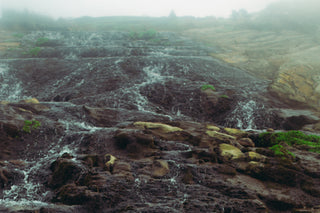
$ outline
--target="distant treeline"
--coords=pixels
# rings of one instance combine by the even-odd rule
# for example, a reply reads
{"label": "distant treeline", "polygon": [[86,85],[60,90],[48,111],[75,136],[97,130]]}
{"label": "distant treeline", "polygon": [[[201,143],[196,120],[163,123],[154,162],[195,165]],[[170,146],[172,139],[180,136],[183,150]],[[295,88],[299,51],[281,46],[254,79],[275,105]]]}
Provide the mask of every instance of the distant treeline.
{"label": "distant treeline", "polygon": [[250,21],[246,23],[248,27],[259,30],[274,31],[279,31],[286,30],[297,31],[303,33],[314,33],[319,31],[320,27],[320,12],[320,0],[290,0],[292,1],[285,0],[282,1],[276,2],[271,4],[264,10],[252,16]]}
{"label": "distant treeline", "polygon": [[65,21],[61,19],[57,20],[55,20],[52,18],[48,16],[35,13],[26,10],[22,11],[10,10],[3,10],[2,13],[2,17],[0,21],[1,28],[9,30],[20,31],[44,30],[58,30],[66,27],[66,25]]}
{"label": "distant treeline", "polygon": [[191,29],[211,28],[217,26],[231,29],[250,29],[262,31],[275,31],[280,32],[284,30],[296,31],[298,32],[312,34],[319,32],[320,26],[320,1],[316,0],[292,0],[288,1],[284,0],[270,5],[264,10],[258,13],[250,14],[246,10],[233,11],[232,15],[228,18],[217,18],[213,17],[197,18],[191,16],[183,17],[170,16],[166,17],[103,17],[97,18],[85,17],[73,19],[60,19],[56,20],[50,17],[27,11],[22,11],[6,10],[2,11],[2,17],[0,20],[0,27],[8,30],[21,31],[44,30],[60,30],[83,31],[107,31],[111,30],[128,31],[144,30],[153,29],[159,31],[166,31],[179,32]]}

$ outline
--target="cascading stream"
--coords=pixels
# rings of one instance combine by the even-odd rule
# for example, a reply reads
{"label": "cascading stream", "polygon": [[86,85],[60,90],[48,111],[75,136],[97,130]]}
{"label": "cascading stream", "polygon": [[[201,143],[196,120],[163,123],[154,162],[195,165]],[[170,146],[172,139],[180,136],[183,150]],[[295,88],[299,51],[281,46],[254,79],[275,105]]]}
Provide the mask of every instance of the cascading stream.
{"label": "cascading stream", "polygon": [[[79,146],[86,135],[90,135],[100,131],[108,135],[116,131],[117,127],[97,127],[86,119],[84,106],[88,107],[114,110],[114,126],[118,124],[145,119],[155,120],[159,118],[166,120],[197,120],[203,114],[200,102],[201,86],[205,84],[213,84],[219,92],[232,90],[235,97],[232,109],[223,121],[225,125],[245,129],[254,129],[261,128],[260,118],[268,114],[268,106],[258,97],[266,91],[267,82],[254,78],[244,71],[229,66],[208,56],[205,50],[178,37],[170,35],[171,46],[152,45],[152,41],[131,41],[127,33],[72,33],[34,32],[26,35],[24,41],[28,46],[39,37],[47,37],[57,43],[57,49],[62,52],[57,55],[52,47],[43,46],[39,56],[26,59],[15,58],[10,60],[0,59],[0,100],[6,100],[14,102],[31,97],[36,97],[49,108],[48,112],[42,112],[36,115],[56,128],[62,127],[62,132],[49,139],[44,139],[45,146],[34,144],[27,148],[25,156],[21,160],[27,165],[21,168],[17,168],[15,172],[19,175],[17,183],[4,189],[0,198],[0,207],[7,207],[16,210],[50,205],[51,192],[44,184],[45,180],[39,180],[38,175],[46,177],[50,174],[49,167],[52,162],[65,153],[77,156]],[[186,144],[180,144],[180,149],[166,152],[165,158],[170,164],[174,172],[161,182],[171,191],[177,193],[178,200],[172,201],[176,205],[181,206],[188,198],[182,186],[177,185],[177,178],[181,169],[179,161],[175,160],[175,156],[190,150]],[[143,187],[148,187],[148,182],[136,177],[136,188]],[[205,115],[203,120],[207,122],[215,122],[214,118]],[[109,121],[110,117],[104,118],[103,122]],[[140,194],[141,201],[147,198]],[[13,166],[10,162],[6,162],[8,167]],[[163,37],[169,36],[164,33],[159,35]],[[103,115],[91,116],[96,119]]]}

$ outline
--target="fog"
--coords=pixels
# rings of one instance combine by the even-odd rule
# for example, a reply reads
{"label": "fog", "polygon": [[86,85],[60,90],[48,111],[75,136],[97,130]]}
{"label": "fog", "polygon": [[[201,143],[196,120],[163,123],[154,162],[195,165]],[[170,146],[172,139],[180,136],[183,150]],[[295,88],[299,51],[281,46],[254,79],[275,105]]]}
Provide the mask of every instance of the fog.
{"label": "fog", "polygon": [[190,1],[182,0],[158,0],[160,1],[144,0],[66,0],[0,0],[0,4],[1,10],[5,9],[26,10],[51,16],[52,17],[57,18],[64,17],[62,18],[89,16],[93,17],[106,16],[168,16],[171,10],[173,10],[177,16],[188,16],[203,17],[207,16],[224,17],[228,17],[233,10],[237,10],[244,9],[249,12],[255,12],[261,10],[266,7],[269,3],[279,1],[277,0],[195,0]]}

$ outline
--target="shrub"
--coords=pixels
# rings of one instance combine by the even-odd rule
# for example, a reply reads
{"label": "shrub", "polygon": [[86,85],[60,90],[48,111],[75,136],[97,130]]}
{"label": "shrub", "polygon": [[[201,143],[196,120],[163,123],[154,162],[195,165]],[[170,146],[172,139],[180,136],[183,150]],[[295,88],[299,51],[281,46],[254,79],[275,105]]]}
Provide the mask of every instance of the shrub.
{"label": "shrub", "polygon": [[221,95],[220,98],[229,98],[229,96],[227,95]]}
{"label": "shrub", "polygon": [[23,53],[23,54],[28,55],[34,56],[38,56],[41,50],[41,48],[39,47],[35,47],[30,49],[29,50],[29,51]]}
{"label": "shrub", "polygon": [[43,37],[39,38],[38,39],[36,42],[36,46],[41,46],[48,42],[49,40],[49,38]]}
{"label": "shrub", "polygon": [[265,147],[271,147],[275,145],[279,144],[283,142],[291,146],[306,146],[309,151],[320,153],[320,136],[314,135],[307,135],[300,131],[296,131],[292,130],[294,131],[283,132],[273,133],[264,133],[260,134],[256,142],[257,147],[258,146]]}
{"label": "shrub", "polygon": [[275,155],[284,158],[288,157],[290,154],[294,159],[295,157],[295,155],[291,152],[286,149],[286,148],[279,144],[275,144],[277,145],[274,145],[268,149],[270,149],[273,150]]}
{"label": "shrub", "polygon": [[32,130],[38,129],[41,125],[41,123],[39,121],[35,120],[25,120],[24,122],[23,131],[27,133],[31,133]]}
{"label": "shrub", "polygon": [[202,91],[209,89],[213,90],[214,91],[215,91],[215,87],[211,85],[207,84],[206,85],[202,85],[201,90],[204,90]]}

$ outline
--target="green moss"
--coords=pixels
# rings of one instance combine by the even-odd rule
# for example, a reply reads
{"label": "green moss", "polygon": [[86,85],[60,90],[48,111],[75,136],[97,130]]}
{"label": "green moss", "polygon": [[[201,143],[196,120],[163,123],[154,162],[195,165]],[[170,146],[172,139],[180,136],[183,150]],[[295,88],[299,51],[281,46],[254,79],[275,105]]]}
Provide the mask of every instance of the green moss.
{"label": "green moss", "polygon": [[38,56],[39,52],[40,54],[41,48],[39,47],[35,47],[28,50],[29,51],[22,53],[25,55]]}
{"label": "green moss", "polygon": [[16,38],[20,39],[24,37],[24,34],[20,33],[15,33],[12,35]]}
{"label": "green moss", "polygon": [[320,136],[314,135],[307,135],[303,133],[300,131],[287,131],[289,132],[268,133],[263,133],[259,135],[257,141],[256,145],[258,146],[265,147],[271,147],[280,143],[283,142],[291,146],[297,146],[295,147],[303,146],[307,146],[309,151],[314,152],[320,153]]}
{"label": "green moss", "polygon": [[214,86],[207,84],[203,85],[202,84],[201,90],[204,90],[202,91],[209,89],[213,90],[214,92],[216,90]]}
{"label": "green moss", "polygon": [[221,95],[220,98],[229,98],[229,96],[225,95]]}
{"label": "green moss", "polygon": [[36,46],[41,46],[48,42],[49,40],[49,38],[43,37],[39,38],[38,38],[36,42]]}
{"label": "green moss", "polygon": [[41,125],[41,123],[39,121],[35,120],[25,120],[24,122],[23,131],[27,133],[31,133],[32,130],[38,129]]}
{"label": "green moss", "polygon": [[286,148],[279,144],[275,144],[277,145],[274,145],[268,149],[270,149],[273,150],[275,155],[278,156],[280,156],[282,159],[286,159],[287,157],[292,156],[294,159],[295,157],[295,155],[291,152],[286,149]]}

